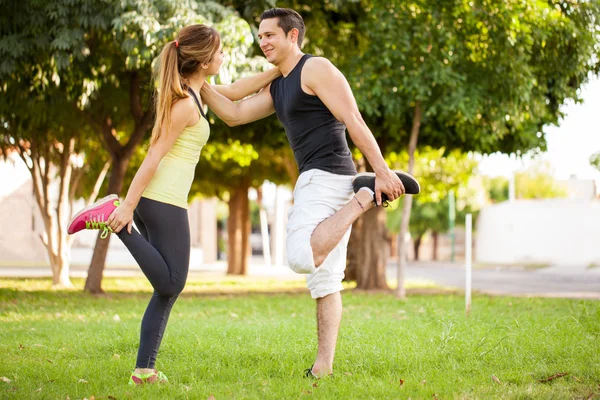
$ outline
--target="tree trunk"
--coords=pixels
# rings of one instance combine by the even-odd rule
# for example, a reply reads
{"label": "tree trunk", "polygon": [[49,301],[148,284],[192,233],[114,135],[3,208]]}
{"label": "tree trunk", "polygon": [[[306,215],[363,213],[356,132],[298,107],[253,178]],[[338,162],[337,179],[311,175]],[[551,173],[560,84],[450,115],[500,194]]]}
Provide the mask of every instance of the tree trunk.
{"label": "tree trunk", "polygon": [[[19,147],[19,154],[29,169],[32,179],[35,199],[43,219],[44,231],[41,237],[42,242],[46,249],[52,272],[53,287],[72,287],[69,275],[68,247],[65,229],[66,223],[65,218],[68,202],[68,196],[64,193],[68,193],[71,177],[71,166],[69,162],[70,157],[74,150],[75,139],[71,139],[68,146],[63,146],[62,151],[53,144],[47,144],[40,148],[32,141],[30,149]],[[55,208],[52,207],[51,195],[49,191],[54,168],[59,168],[59,194],[57,203]],[[54,165],[49,162],[53,152],[58,152],[62,158],[60,164]]]}
{"label": "tree trunk", "polygon": [[52,280],[52,286],[56,288],[58,287],[62,288],[69,287],[73,286],[70,280],[69,273],[70,270],[69,265],[68,258],[66,254],[53,254],[50,258],[53,273]]}
{"label": "tree trunk", "polygon": [[[406,298],[406,293],[404,283],[404,273],[406,261],[406,249],[407,244],[406,239],[412,204],[412,195],[406,195],[403,202],[403,210],[400,231],[399,229],[398,263],[397,278],[398,284],[396,292],[396,296],[401,299]],[[408,170],[408,174],[413,174],[414,168],[414,155],[417,145],[422,116],[421,102],[417,100],[415,107],[413,118],[413,123],[410,136],[408,150],[409,159]]]}
{"label": "tree trunk", "polygon": [[[57,243],[54,249],[48,249],[53,253],[50,259],[53,274],[53,287],[71,287],[73,286],[69,276],[70,268],[69,258],[70,248],[67,238],[66,231],[58,227],[54,231],[56,236],[53,241]],[[66,227],[67,222],[61,222],[57,216],[56,220],[51,222],[52,226],[56,225],[60,226],[61,224]],[[55,221],[59,221],[57,225]]]}
{"label": "tree trunk", "polygon": [[[102,287],[103,269],[104,271],[106,257],[111,236],[110,234],[106,239],[101,239],[99,231],[97,238],[91,262],[89,267],[84,290],[94,294],[103,293]],[[111,194],[113,193],[120,194],[122,190],[126,172],[130,157],[124,158],[113,158],[113,160],[108,188],[108,193]]]}
{"label": "tree trunk", "polygon": [[[347,250],[347,262],[344,279],[346,281],[357,281],[357,272],[363,265],[361,260],[363,251],[362,244],[363,231],[362,216],[353,223]],[[367,167],[364,158],[355,161],[357,172],[365,172]]]}
{"label": "tree trunk", "polygon": [[246,275],[247,273],[250,250],[250,243],[249,239],[251,230],[251,225],[249,207],[248,191],[250,186],[250,179],[245,177],[241,184],[232,194],[228,203],[229,207],[229,217],[227,222],[228,236],[228,263],[227,274],[234,275]]}
{"label": "tree trunk", "polygon": [[419,251],[422,240],[422,236],[418,236],[420,237],[414,238],[413,248],[414,250],[414,259],[415,261],[419,261]]}
{"label": "tree trunk", "polygon": [[295,160],[293,152],[290,147],[285,147],[287,148],[282,149],[282,162],[287,173],[290,179],[291,187],[294,188],[299,175],[297,164]]}
{"label": "tree trunk", "polygon": [[357,273],[362,265],[364,252],[362,240],[363,234],[363,217],[361,217],[356,220],[352,226],[352,229],[347,249],[347,264],[344,276],[344,281],[357,281]]}
{"label": "tree trunk", "polygon": [[66,228],[72,212],[70,207],[69,194],[73,168],[70,160],[72,155],[75,151],[75,138],[71,138],[68,143],[68,146],[63,146],[61,151],[61,161],[59,167],[59,194],[55,213],[57,222],[56,239],[57,246],[56,249],[56,263],[55,268],[56,272],[53,280],[55,285],[70,287],[72,286],[69,277],[69,272],[70,266],[68,261],[70,249],[67,237],[67,232]]}
{"label": "tree trunk", "polygon": [[73,286],[69,276],[70,267],[69,264],[67,251],[61,252],[57,249],[59,249],[58,241],[63,241],[63,246],[67,246],[65,237],[58,237],[57,218],[50,214],[44,214],[43,212],[42,217],[44,221],[45,231],[43,235],[41,235],[41,239],[46,249],[52,273],[52,286],[55,288],[69,288]]}
{"label": "tree trunk", "polygon": [[434,231],[433,233],[432,231],[433,243],[433,248],[432,259],[435,261],[439,260],[438,259],[438,241],[439,233]]}
{"label": "tree trunk", "polygon": [[263,202],[263,198],[262,185],[256,189],[257,191],[257,203],[259,207],[260,219],[261,238],[262,242],[263,256],[265,264],[269,269],[272,265],[271,260],[270,237],[267,217],[267,213]]}
{"label": "tree trunk", "polygon": [[388,232],[388,240],[387,240],[389,247],[390,245],[388,254],[390,255],[390,259],[395,259],[398,253],[397,245],[398,235],[399,234]]}
{"label": "tree trunk", "polygon": [[357,288],[366,290],[381,289],[389,289],[386,280],[386,267],[388,259],[386,249],[385,212],[381,207],[377,207],[362,215],[361,231],[358,237],[361,239],[359,244],[360,250],[355,256],[357,261],[356,276]]}

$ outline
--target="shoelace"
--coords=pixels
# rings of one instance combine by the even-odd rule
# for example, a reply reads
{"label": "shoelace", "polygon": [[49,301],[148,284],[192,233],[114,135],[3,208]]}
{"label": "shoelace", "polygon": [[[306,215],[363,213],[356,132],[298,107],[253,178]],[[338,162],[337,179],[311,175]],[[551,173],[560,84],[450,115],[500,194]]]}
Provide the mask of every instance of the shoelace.
{"label": "shoelace", "polygon": [[113,232],[113,230],[108,226],[106,224],[103,220],[95,221],[96,220],[92,220],[90,221],[86,221],[86,229],[97,229],[102,230],[101,235],[100,234],[101,239],[105,239],[109,234]]}
{"label": "shoelace", "polygon": [[106,238],[109,234],[110,233],[114,232],[113,231],[111,228],[105,225],[104,224],[104,228],[102,229],[101,236],[100,234],[101,239],[106,239]]}

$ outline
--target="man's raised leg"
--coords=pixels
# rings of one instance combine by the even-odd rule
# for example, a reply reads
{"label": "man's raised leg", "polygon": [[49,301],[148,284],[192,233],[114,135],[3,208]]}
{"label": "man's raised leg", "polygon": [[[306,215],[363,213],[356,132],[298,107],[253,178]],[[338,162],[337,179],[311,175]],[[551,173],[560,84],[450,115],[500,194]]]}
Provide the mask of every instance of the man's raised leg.
{"label": "man's raised leg", "polygon": [[364,213],[375,206],[372,192],[361,188],[354,196],[352,200],[334,214],[320,223],[313,232],[310,241],[310,245],[312,249],[315,267],[319,267],[324,261],[328,254],[335,248],[354,221]]}

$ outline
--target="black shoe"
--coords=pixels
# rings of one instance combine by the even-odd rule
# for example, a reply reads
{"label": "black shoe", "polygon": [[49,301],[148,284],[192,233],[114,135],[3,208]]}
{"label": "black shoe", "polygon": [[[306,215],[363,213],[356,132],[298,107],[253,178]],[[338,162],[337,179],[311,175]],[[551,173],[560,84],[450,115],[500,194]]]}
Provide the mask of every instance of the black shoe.
{"label": "black shoe", "polygon": [[[364,173],[360,173],[355,176],[352,182],[353,184],[353,189],[355,193],[363,187],[366,187],[370,189],[375,193],[375,173],[369,172]],[[417,180],[412,176],[407,173],[400,171],[394,171],[400,179],[404,186],[405,190],[405,194],[416,194],[420,193],[420,186]],[[386,202],[390,200],[385,193],[382,193],[382,202]]]}
{"label": "black shoe", "polygon": [[[304,373],[305,377],[309,378],[320,379],[320,377],[316,376],[312,371],[313,366],[314,368],[314,363],[309,369],[304,370]],[[332,373],[328,375],[326,376],[328,377],[332,377],[335,375]]]}
{"label": "black shoe", "polygon": [[309,368],[305,370],[304,369],[304,373],[305,377],[310,378],[320,379],[312,372],[312,368],[314,365]]}

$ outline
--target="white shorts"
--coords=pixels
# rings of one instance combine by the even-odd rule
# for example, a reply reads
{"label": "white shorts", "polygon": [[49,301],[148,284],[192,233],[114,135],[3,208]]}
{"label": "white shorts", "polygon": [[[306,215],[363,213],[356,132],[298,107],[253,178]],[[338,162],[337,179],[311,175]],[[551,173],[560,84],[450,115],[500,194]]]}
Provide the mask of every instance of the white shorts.
{"label": "white shorts", "polygon": [[339,243],[327,256],[323,263],[317,269],[314,264],[313,253],[310,244],[311,237],[318,224],[332,215],[353,199],[353,193],[352,182],[353,176],[339,175],[316,169],[303,172],[299,177],[293,193],[294,203],[288,214],[286,247],[288,263],[291,269],[300,274],[307,274],[307,285],[313,298],[317,299],[342,290],[342,282],[346,266],[347,246],[350,236],[351,226],[346,232]]}

